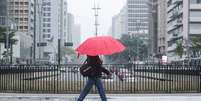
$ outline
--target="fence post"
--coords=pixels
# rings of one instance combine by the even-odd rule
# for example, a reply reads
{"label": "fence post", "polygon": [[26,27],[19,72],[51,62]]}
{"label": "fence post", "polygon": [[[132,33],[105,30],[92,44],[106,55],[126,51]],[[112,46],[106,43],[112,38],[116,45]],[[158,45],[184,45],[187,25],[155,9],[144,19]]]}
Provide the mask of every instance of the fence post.
{"label": "fence post", "polygon": [[198,71],[199,75],[198,73],[199,79],[199,89],[200,87],[199,93],[201,93],[201,66],[199,65],[198,64],[199,73]]}

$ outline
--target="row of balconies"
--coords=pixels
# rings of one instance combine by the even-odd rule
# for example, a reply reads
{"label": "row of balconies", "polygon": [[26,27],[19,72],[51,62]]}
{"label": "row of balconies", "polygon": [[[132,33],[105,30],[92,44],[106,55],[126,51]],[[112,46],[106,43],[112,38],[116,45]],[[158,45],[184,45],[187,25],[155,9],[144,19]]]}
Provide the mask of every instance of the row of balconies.
{"label": "row of balconies", "polygon": [[173,0],[171,5],[167,8],[168,13],[169,12],[177,6],[182,3],[183,3],[183,0]]}
{"label": "row of balconies", "polygon": [[167,31],[170,31],[175,29],[183,25],[183,24],[182,20],[178,19],[176,20],[170,24],[169,25],[167,29]]}

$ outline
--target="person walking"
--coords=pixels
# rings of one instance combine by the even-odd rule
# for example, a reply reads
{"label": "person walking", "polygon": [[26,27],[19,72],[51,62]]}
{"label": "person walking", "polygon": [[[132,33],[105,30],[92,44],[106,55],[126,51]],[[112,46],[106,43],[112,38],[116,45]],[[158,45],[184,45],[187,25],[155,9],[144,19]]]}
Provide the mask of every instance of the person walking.
{"label": "person walking", "polygon": [[95,85],[97,88],[100,96],[102,100],[103,101],[107,101],[107,100],[103,86],[100,77],[101,79],[102,72],[108,75],[109,76],[111,76],[111,74],[108,70],[103,67],[102,66],[102,61],[97,54],[97,56],[91,56],[87,55],[87,65],[91,66],[92,68],[92,73],[91,71],[90,75],[86,76],[88,77],[88,80],[83,90],[80,94],[77,100],[78,101],[83,101],[85,97],[86,97],[93,85]]}

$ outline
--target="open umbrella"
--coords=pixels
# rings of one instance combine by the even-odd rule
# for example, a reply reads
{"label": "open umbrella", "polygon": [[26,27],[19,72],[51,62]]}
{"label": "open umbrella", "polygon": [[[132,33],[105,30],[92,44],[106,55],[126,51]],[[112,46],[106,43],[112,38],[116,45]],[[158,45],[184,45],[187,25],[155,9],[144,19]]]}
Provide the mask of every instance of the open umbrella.
{"label": "open umbrella", "polygon": [[98,37],[93,37],[89,38],[82,43],[77,49],[76,47],[76,52],[77,50],[78,54],[85,55],[83,54],[92,56],[101,55],[110,55],[116,53],[123,52],[121,51],[125,50],[125,46],[119,42],[119,41],[115,39],[110,36],[96,36]]}

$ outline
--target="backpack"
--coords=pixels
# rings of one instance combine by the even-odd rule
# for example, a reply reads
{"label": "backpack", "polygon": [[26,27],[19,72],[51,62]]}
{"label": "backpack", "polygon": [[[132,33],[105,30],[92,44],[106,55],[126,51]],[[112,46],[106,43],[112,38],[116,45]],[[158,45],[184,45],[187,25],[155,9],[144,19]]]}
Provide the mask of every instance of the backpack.
{"label": "backpack", "polygon": [[90,76],[93,71],[92,67],[93,69],[93,67],[88,65],[86,62],[88,61],[86,59],[85,61],[80,68],[80,73],[85,77],[86,76]]}

